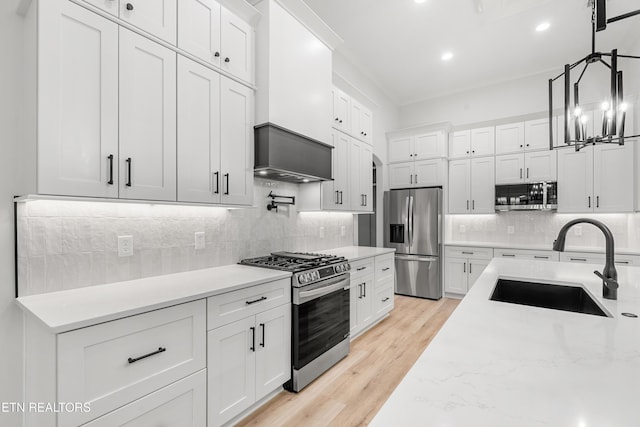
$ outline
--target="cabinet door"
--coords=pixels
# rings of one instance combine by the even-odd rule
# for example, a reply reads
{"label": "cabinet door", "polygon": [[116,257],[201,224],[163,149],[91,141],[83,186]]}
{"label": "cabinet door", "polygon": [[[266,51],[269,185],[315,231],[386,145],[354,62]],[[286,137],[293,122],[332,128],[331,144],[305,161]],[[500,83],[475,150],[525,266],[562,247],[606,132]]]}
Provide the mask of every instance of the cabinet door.
{"label": "cabinet door", "polygon": [[360,168],[361,172],[360,187],[361,191],[364,196],[364,205],[361,210],[369,212],[369,211],[373,211],[373,159],[372,150],[370,146],[366,144],[363,144],[360,153]]}
{"label": "cabinet door", "polygon": [[349,130],[353,136],[361,140],[365,139],[364,138],[364,133],[362,121],[362,115],[363,107],[359,103],[352,99],[351,98],[350,109],[350,125]]}
{"label": "cabinet door", "polygon": [[207,342],[208,348],[207,358],[208,392],[208,409],[209,425],[221,425],[251,406],[255,402],[256,358],[256,350],[258,343],[258,332],[255,327],[255,316],[251,317],[223,326],[208,332]]}
{"label": "cabinet door", "polygon": [[594,146],[594,184],[595,212],[603,213],[608,212],[620,213],[625,212],[634,212],[634,196],[635,192],[634,183],[634,142],[628,142],[623,146],[612,144]]}
{"label": "cabinet door", "polygon": [[282,385],[290,379],[291,375],[291,305],[287,304],[256,315],[256,392],[255,399],[259,400]]}
{"label": "cabinet door", "polygon": [[38,37],[39,41],[38,61],[41,71],[38,76],[38,193],[44,194],[103,197],[118,198],[118,26],[78,5],[64,1],[45,1],[40,3],[41,18]]}
{"label": "cabinet door", "polygon": [[221,101],[221,155],[221,171],[220,180],[221,202],[226,204],[243,205],[251,205],[253,198],[253,166],[254,162],[253,155],[253,91],[246,87],[225,77],[221,77],[220,93]]}
{"label": "cabinet door", "polygon": [[350,159],[351,159],[349,171],[349,180],[350,194],[348,208],[354,211],[359,211],[364,209],[364,193],[362,192],[363,186],[361,185],[362,171],[362,165],[360,161],[362,146],[364,143],[355,139],[351,139],[350,148]]}
{"label": "cabinet door", "polygon": [[[525,150],[549,150],[549,145],[550,134],[549,129],[549,121],[548,117],[543,119],[525,121]],[[552,122],[552,134],[557,136],[557,121],[555,117]]]}
{"label": "cabinet door", "polygon": [[177,0],[120,0],[120,11],[119,18],[165,41],[174,45],[176,44],[177,26]]}
{"label": "cabinet door", "polygon": [[389,164],[389,185],[391,189],[404,188],[413,186],[414,166],[414,162],[404,162],[406,163]]}
{"label": "cabinet door", "polygon": [[508,184],[516,184],[524,182],[525,168],[525,154],[508,154],[508,155],[495,156],[495,185]]}
{"label": "cabinet door", "polygon": [[178,0],[178,47],[195,56],[207,62],[216,66],[220,66],[221,9],[220,4],[214,0]]}
{"label": "cabinet door", "polygon": [[120,82],[119,86],[120,102],[120,198],[157,200],[176,200],[176,53],[146,38],[120,27]]}
{"label": "cabinet door", "polygon": [[361,283],[361,296],[357,301],[357,323],[362,327],[366,327],[373,320],[375,295],[373,276],[369,275],[357,281]]}
{"label": "cabinet door", "polygon": [[471,156],[477,156],[492,155],[495,151],[495,127],[487,127],[485,128],[473,129],[471,132]]}
{"label": "cabinet door", "polygon": [[373,123],[372,112],[364,107],[362,110],[360,121],[364,136],[363,141],[373,145]]}
{"label": "cabinet door", "polygon": [[85,2],[90,4],[108,13],[117,17],[119,13],[118,6],[118,2],[114,0],[84,0]]}
{"label": "cabinet door", "polygon": [[321,182],[322,194],[322,204],[321,209],[326,210],[334,210],[338,208],[339,197],[335,183],[337,155],[336,148],[336,142],[339,132],[335,131],[331,131],[331,144],[334,148],[332,151],[332,173],[334,180]]}
{"label": "cabinet door", "polygon": [[336,196],[339,209],[350,210],[350,204],[349,178],[350,170],[350,158],[351,138],[339,132],[335,141],[336,147],[334,150],[335,161],[334,178],[334,189],[338,192]]}
{"label": "cabinet door", "polygon": [[449,157],[454,158],[469,157],[470,153],[471,141],[471,130],[466,130],[464,131],[454,132],[451,137],[449,151]]}
{"label": "cabinet door", "polygon": [[533,183],[544,181],[557,181],[557,151],[553,151],[547,150],[548,151],[529,152],[525,154],[525,164],[526,168],[525,173],[525,181]]}
{"label": "cabinet door", "polygon": [[558,212],[563,213],[575,213],[592,212],[594,204],[592,199],[593,193],[593,147],[587,147],[577,152],[572,146],[558,150]]}
{"label": "cabinet door", "polygon": [[490,262],[490,260],[485,260],[469,259],[468,264],[468,289],[472,289],[471,288]]}
{"label": "cabinet door", "polygon": [[359,332],[360,328],[358,322],[358,302],[361,297],[361,286],[362,281],[358,279],[351,279],[350,284],[350,332],[351,340]]}
{"label": "cabinet door", "polygon": [[250,25],[223,7],[221,7],[221,65],[222,69],[243,80],[252,83],[254,79],[253,77],[254,59],[254,30]]}
{"label": "cabinet door", "polygon": [[337,129],[344,131],[348,131],[351,127],[349,118],[350,116],[350,98],[345,93],[335,87],[333,90],[333,117],[332,126]]}
{"label": "cabinet door", "polygon": [[390,140],[388,146],[388,151],[389,163],[400,162],[406,162],[412,160],[414,156],[413,157],[414,146],[413,137],[398,137]]}
{"label": "cabinet door", "polygon": [[449,213],[453,214],[470,213],[470,160],[458,160],[449,162]]}
{"label": "cabinet door", "polygon": [[427,159],[446,156],[446,153],[444,141],[444,136],[443,132],[432,132],[427,134],[417,135],[414,138],[414,160]]}
{"label": "cabinet door", "polygon": [[467,280],[468,275],[467,270],[467,260],[459,258],[445,258],[445,291],[449,293],[462,294],[466,294],[467,290]]}
{"label": "cabinet door", "polygon": [[220,75],[212,70],[182,56],[178,56],[178,139],[177,143],[178,161],[177,170],[178,200],[192,202],[219,203],[220,199]]}
{"label": "cabinet door", "polygon": [[485,157],[487,158],[471,159],[471,182],[470,186],[471,198],[471,212],[480,214],[491,213],[495,213],[495,181],[494,176],[495,172],[494,163],[494,157]]}
{"label": "cabinet door", "polygon": [[446,167],[446,161],[442,159],[431,159],[414,162],[414,184],[421,187],[440,186],[444,184],[445,171]]}
{"label": "cabinet door", "polygon": [[523,121],[522,122],[514,123],[496,126],[495,131],[495,150],[496,154],[518,153],[523,151],[524,149],[525,130]]}

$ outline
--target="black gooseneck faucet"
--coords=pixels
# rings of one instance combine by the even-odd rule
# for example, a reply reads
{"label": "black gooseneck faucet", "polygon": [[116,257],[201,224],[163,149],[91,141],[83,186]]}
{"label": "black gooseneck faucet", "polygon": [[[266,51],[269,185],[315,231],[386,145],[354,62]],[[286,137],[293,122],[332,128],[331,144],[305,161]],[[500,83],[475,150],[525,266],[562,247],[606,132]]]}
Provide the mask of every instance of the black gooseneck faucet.
{"label": "black gooseneck faucet", "polygon": [[569,229],[573,226],[580,223],[588,223],[594,225],[602,231],[605,237],[606,245],[606,259],[604,269],[602,273],[598,271],[593,272],[603,280],[603,297],[606,299],[617,300],[617,290],[619,286],[617,279],[617,271],[615,267],[614,252],[614,239],[613,235],[608,227],[599,221],[587,218],[579,218],[569,222],[562,227],[553,245],[553,250],[563,252],[565,248],[566,235]]}

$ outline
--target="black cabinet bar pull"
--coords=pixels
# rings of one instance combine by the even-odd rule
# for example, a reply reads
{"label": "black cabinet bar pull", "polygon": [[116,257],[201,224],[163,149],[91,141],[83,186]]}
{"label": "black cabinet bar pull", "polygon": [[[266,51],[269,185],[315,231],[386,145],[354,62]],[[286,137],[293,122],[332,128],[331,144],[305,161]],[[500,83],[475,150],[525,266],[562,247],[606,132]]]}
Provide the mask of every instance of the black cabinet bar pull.
{"label": "black cabinet bar pull", "polygon": [[128,363],[131,364],[154,355],[161,353],[166,351],[166,348],[160,347],[157,350],[149,353],[139,357],[135,358],[128,358]]}
{"label": "black cabinet bar pull", "polygon": [[366,283],[363,283],[363,297],[367,298],[366,297]]}
{"label": "black cabinet bar pull", "polygon": [[339,204],[339,192],[337,189],[335,192],[335,203],[336,205]]}
{"label": "black cabinet bar pull", "polygon": [[469,210],[469,200],[467,200],[466,203],[466,209]]}
{"label": "black cabinet bar pull", "polygon": [[362,297],[362,284],[358,284],[358,291],[359,293],[358,298],[361,299]]}
{"label": "black cabinet bar pull", "polygon": [[383,299],[382,298],[382,302],[385,302],[389,300],[391,298],[387,297]]}
{"label": "black cabinet bar pull", "polygon": [[251,351],[255,352],[255,327],[250,327],[250,329],[252,333],[252,346],[250,348]]}
{"label": "black cabinet bar pull", "polygon": [[469,274],[472,274],[472,264],[470,261],[469,266]]}
{"label": "black cabinet bar pull", "polygon": [[463,263],[463,272],[466,273],[466,263],[467,262]]}
{"label": "black cabinet bar pull", "polygon": [[628,261],[615,261],[616,264],[625,264],[627,265],[631,263]]}
{"label": "black cabinet bar pull", "polygon": [[475,200],[472,200],[472,210],[475,210]]}
{"label": "black cabinet bar pull", "polygon": [[526,178],[529,179],[529,167],[527,167],[526,170]]}
{"label": "black cabinet bar pull", "polygon": [[113,163],[114,157],[112,154],[107,157],[107,158],[109,161],[109,179],[106,184],[113,185]]}
{"label": "black cabinet bar pull", "polygon": [[387,271],[391,268],[389,267],[385,267],[387,268],[383,268],[382,271]]}
{"label": "black cabinet bar pull", "polygon": [[549,256],[541,256],[535,255],[534,258],[539,259],[549,259]]}
{"label": "black cabinet bar pull", "polygon": [[596,196],[596,208],[599,208],[599,196]]}
{"label": "black cabinet bar pull", "polygon": [[126,159],[127,167],[127,181],[125,185],[128,187],[130,187],[132,186],[131,179],[131,168],[132,160],[130,157]]}
{"label": "black cabinet bar pull", "polygon": [[515,257],[515,254],[502,254],[503,257]]}
{"label": "black cabinet bar pull", "polygon": [[364,267],[360,267],[355,270],[357,271],[361,271],[367,268],[365,265]]}
{"label": "black cabinet bar pull", "polygon": [[261,347],[265,347],[265,325],[264,323],[260,323],[260,327],[262,328],[262,342],[260,344]]}
{"label": "black cabinet bar pull", "polygon": [[576,261],[585,262],[588,260],[584,258],[570,258],[571,261]]}
{"label": "black cabinet bar pull", "polygon": [[256,303],[266,300],[267,300],[267,297],[265,296],[263,296],[258,299],[250,301],[246,301],[246,305],[250,305]]}
{"label": "black cabinet bar pull", "polygon": [[215,189],[214,194],[219,194],[219,184],[220,186],[219,177],[219,171],[217,171],[214,173],[215,177],[216,185]]}
{"label": "black cabinet bar pull", "polygon": [[475,252],[462,251],[462,254],[473,255],[474,253]]}
{"label": "black cabinet bar pull", "polygon": [[591,208],[591,196],[588,196],[588,208]]}
{"label": "black cabinet bar pull", "polygon": [[226,179],[226,189],[224,194],[227,195],[229,195],[229,191],[230,181],[229,173],[227,173],[223,175]]}
{"label": "black cabinet bar pull", "polygon": [[340,193],[340,203],[342,206],[343,202],[343,191],[338,192]]}
{"label": "black cabinet bar pull", "polygon": [[365,206],[369,205],[368,204],[368,195],[365,194]]}

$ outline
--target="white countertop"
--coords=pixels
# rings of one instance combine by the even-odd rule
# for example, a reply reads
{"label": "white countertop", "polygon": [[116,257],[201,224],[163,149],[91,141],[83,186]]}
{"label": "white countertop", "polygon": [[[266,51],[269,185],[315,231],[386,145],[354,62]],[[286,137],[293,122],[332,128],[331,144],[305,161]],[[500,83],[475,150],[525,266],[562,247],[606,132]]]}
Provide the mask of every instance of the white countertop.
{"label": "white countertop", "polygon": [[[445,243],[445,246],[479,247],[486,248],[513,249],[546,250],[552,251],[552,243],[541,245],[537,245],[512,243],[500,243],[484,242],[464,241],[454,242],[450,241]],[[567,245],[564,251],[569,252],[604,253],[604,246],[601,248],[573,246]],[[640,255],[640,249],[621,248],[615,247],[615,254],[628,255]]]}
{"label": "white countertop", "polygon": [[345,257],[348,261],[356,261],[362,259],[395,252],[395,249],[391,248],[374,247],[356,246],[348,246],[350,247],[345,247],[319,251],[319,253],[328,254]]}
{"label": "white countertop", "polygon": [[[617,267],[620,285],[617,302],[602,299],[602,282],[592,272],[594,267],[578,264],[494,259],[372,421],[371,426],[387,426],[391,425],[443,427],[492,426],[573,426],[577,427],[640,426],[640,410],[637,405],[640,394],[640,319],[621,316],[622,311],[640,314],[640,267]],[[610,318],[499,302],[488,300],[498,277],[520,278],[556,282],[581,283],[614,316]]]}
{"label": "white countertop", "polygon": [[60,333],[87,326],[207,297],[263,283],[291,277],[291,273],[282,271],[239,265],[230,265],[220,267],[152,277],[122,282],[17,298],[17,303],[28,313],[39,319],[54,333]]}

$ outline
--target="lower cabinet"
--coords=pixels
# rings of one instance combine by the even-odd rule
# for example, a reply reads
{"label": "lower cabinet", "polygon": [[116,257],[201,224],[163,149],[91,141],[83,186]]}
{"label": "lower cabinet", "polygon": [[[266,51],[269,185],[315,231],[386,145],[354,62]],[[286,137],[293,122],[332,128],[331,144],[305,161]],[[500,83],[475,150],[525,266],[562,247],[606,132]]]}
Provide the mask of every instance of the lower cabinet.
{"label": "lower cabinet", "polygon": [[365,274],[360,274],[352,275],[350,289],[350,302],[351,306],[350,315],[350,335],[353,337],[363,331],[373,320],[375,291],[373,288],[374,280],[373,272]]}
{"label": "lower cabinet", "polygon": [[445,251],[445,292],[449,293],[462,295],[466,294],[490,262],[493,256],[493,249],[487,248],[447,247]]}
{"label": "lower cabinet", "polygon": [[208,352],[207,356],[208,370],[208,426],[219,426],[229,421],[290,379],[291,371],[291,304],[286,304],[208,331]]}
{"label": "lower cabinet", "polygon": [[[561,262],[567,262],[591,264],[596,264],[604,266],[605,260],[605,254],[601,253],[587,252],[560,252],[559,257]],[[615,266],[640,266],[640,255],[625,255],[615,254]]]}
{"label": "lower cabinet", "polygon": [[499,258],[526,259],[530,260],[547,261],[559,261],[559,253],[551,250],[537,250],[515,249],[494,249],[494,257]]}
{"label": "lower cabinet", "polygon": [[137,426],[190,427],[200,427],[206,425],[206,386],[206,370],[204,369],[197,373],[176,382],[90,422],[84,425],[90,427]]}

